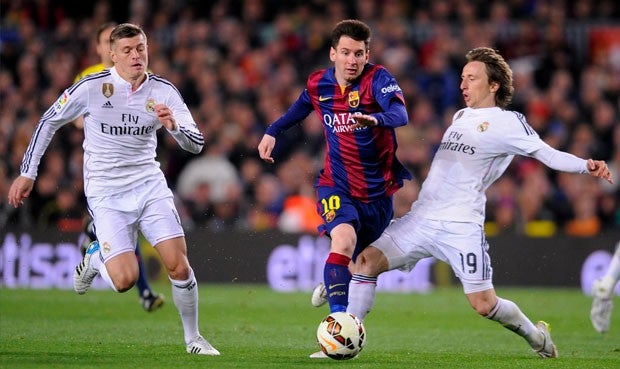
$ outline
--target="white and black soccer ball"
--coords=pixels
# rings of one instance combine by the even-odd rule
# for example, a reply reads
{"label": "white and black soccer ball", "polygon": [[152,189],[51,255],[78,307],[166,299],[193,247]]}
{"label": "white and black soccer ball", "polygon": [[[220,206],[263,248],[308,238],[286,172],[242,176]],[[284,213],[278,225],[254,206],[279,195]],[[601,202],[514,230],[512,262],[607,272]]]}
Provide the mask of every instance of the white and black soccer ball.
{"label": "white and black soccer ball", "polygon": [[336,360],[345,360],[350,359],[358,355],[365,345],[366,337],[365,329],[363,323],[351,313],[342,312],[330,313],[325,319],[323,319],[317,328],[317,341],[320,349],[329,357]]}

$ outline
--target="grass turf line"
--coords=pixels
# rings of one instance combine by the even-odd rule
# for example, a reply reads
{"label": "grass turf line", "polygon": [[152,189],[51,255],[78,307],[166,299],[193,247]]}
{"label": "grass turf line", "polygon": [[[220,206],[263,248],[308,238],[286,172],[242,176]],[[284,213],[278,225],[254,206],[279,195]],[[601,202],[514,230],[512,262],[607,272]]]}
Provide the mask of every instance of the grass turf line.
{"label": "grass turf line", "polygon": [[254,368],[316,368],[338,366],[350,368],[595,368],[617,368],[620,361],[620,311],[613,315],[610,333],[602,335],[595,332],[589,321],[590,298],[575,289],[540,289],[498,288],[498,295],[515,301],[532,320],[545,320],[551,324],[553,337],[560,354],[559,360],[542,360],[531,351],[524,340],[493,322],[480,317],[469,307],[460,288],[439,289],[427,294],[378,293],[374,311],[366,319],[367,345],[358,358],[344,362],[311,359],[307,356],[316,350],[315,331],[320,321],[328,312],[327,307],[313,308],[310,304],[310,293],[277,293],[262,285],[206,285],[200,285],[200,327],[202,334],[223,354],[218,357],[190,355],[185,352],[180,319],[171,299],[169,285],[157,285],[156,290],[166,294],[166,304],[157,312],[147,313],[141,309],[135,291],[119,294],[109,291],[91,291],[80,297],[72,291],[0,289],[0,368]]}

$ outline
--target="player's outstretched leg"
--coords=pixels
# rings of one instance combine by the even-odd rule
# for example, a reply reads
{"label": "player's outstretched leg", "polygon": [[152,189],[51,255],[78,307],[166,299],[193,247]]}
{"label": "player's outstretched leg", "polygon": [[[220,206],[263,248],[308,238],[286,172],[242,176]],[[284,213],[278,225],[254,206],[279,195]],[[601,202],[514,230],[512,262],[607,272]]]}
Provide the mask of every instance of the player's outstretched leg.
{"label": "player's outstretched leg", "polygon": [[551,339],[549,331],[549,325],[541,320],[535,324],[527,318],[515,303],[511,301],[498,296],[496,304],[485,317],[499,323],[504,327],[524,338],[538,355],[544,358],[554,358],[558,357],[558,352]]}

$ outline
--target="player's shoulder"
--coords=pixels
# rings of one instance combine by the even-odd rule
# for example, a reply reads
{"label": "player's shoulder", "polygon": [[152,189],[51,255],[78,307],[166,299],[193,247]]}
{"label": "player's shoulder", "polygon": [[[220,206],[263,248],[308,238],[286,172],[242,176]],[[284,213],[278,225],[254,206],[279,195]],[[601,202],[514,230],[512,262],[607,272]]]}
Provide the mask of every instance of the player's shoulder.
{"label": "player's shoulder", "polygon": [[492,114],[494,114],[502,117],[503,118],[511,120],[520,120],[525,119],[525,116],[521,112],[504,108],[499,108],[493,109]]}
{"label": "player's shoulder", "polygon": [[528,123],[525,115],[518,111],[508,109],[504,109],[497,107],[499,108],[489,109],[485,116],[485,121],[494,126],[498,127],[498,131],[510,135],[514,134],[519,135],[524,134],[528,136],[537,134]]}
{"label": "player's shoulder", "polygon": [[335,79],[335,68],[333,67],[329,67],[331,68],[327,68],[316,70],[310,73],[307,79],[307,83],[310,83],[315,82],[322,79],[327,78],[330,80]]}
{"label": "player's shoulder", "polygon": [[169,80],[162,76],[151,72],[149,71],[147,74],[149,81],[150,81],[157,84],[169,86],[174,88],[174,85]]}
{"label": "player's shoulder", "polygon": [[167,79],[157,74],[150,72],[147,72],[148,82],[153,85],[156,90],[161,91],[168,91],[173,90],[178,96],[182,96],[180,92],[174,84]]}
{"label": "player's shoulder", "polygon": [[516,111],[502,109],[498,107],[492,108],[475,109],[468,107],[464,107],[454,113],[453,118],[453,122],[462,118],[466,119],[469,118],[478,120],[482,119],[491,122],[500,122],[510,124],[515,124],[521,122],[525,122],[525,118],[524,115]]}
{"label": "player's shoulder", "polygon": [[98,72],[88,74],[83,77],[73,84],[72,86],[68,88],[68,93],[73,94],[76,90],[85,91],[84,89],[89,89],[93,82],[102,82],[100,83],[112,82],[108,80],[112,74],[109,69],[104,69]]}
{"label": "player's shoulder", "polygon": [[518,111],[506,109],[497,109],[492,113],[495,119],[496,119],[511,127],[521,127],[528,124],[525,115]]}

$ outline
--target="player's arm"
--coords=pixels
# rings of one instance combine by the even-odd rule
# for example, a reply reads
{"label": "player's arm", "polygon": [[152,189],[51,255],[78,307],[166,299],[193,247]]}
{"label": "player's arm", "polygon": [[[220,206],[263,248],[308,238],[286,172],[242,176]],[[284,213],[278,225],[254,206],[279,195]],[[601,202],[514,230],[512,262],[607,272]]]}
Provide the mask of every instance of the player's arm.
{"label": "player's arm", "polygon": [[14,180],[9,189],[8,198],[9,204],[18,207],[31,193],[33,185],[38,173],[38,168],[41,159],[55,133],[59,128],[85,113],[84,94],[86,90],[85,86],[73,86],[67,89],[43,115],[36,126],[28,146],[24,154],[20,170],[20,175]]}
{"label": "player's arm", "polygon": [[373,96],[382,109],[382,112],[374,113],[367,115],[358,115],[354,118],[358,126],[381,126],[396,128],[408,124],[408,115],[402,91],[394,77],[387,71],[387,70],[380,68],[373,77]]}
{"label": "player's arm", "polygon": [[9,189],[8,196],[8,203],[16,208],[23,203],[23,199],[29,197],[34,185],[34,180],[30,178],[20,175],[14,180]]}
{"label": "player's arm", "polygon": [[395,128],[406,125],[408,121],[408,114],[405,105],[398,99],[394,98],[391,101],[386,111],[380,113],[366,114],[358,114],[353,116],[353,118],[356,122],[356,128],[368,126],[382,126]]}
{"label": "player's arm", "polygon": [[574,173],[587,173],[593,176],[604,179],[611,183],[613,183],[612,175],[605,161],[589,159],[587,160],[582,159],[572,154],[557,150],[545,143],[542,147],[532,153],[532,156],[547,166],[555,170]]}
{"label": "player's arm", "polygon": [[204,138],[202,134],[199,130],[187,106],[183,101],[178,92],[174,91],[166,103],[159,103],[154,106],[155,112],[160,123],[164,126],[177,142],[181,148],[189,152],[196,154],[201,152],[204,145]]}
{"label": "player's arm", "polygon": [[308,116],[313,109],[308,92],[304,90],[294,104],[289,108],[287,112],[269,126],[267,128],[264,136],[258,146],[259,155],[265,162],[274,163],[274,160],[271,156],[272,151],[275,146],[276,138],[278,135],[300,122]]}

